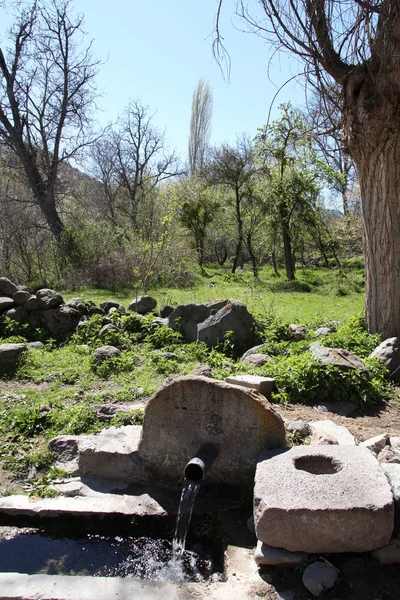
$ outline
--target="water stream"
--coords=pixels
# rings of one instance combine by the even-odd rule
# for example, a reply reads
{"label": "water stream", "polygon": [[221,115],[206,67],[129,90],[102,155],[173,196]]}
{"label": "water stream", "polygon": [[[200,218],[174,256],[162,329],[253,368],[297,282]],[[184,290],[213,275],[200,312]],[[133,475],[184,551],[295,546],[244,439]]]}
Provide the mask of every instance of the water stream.
{"label": "water stream", "polygon": [[186,535],[190,524],[194,503],[200,487],[200,483],[196,483],[185,478],[184,482],[177,517],[175,533],[172,545],[173,556],[177,557],[181,557],[185,548]]}

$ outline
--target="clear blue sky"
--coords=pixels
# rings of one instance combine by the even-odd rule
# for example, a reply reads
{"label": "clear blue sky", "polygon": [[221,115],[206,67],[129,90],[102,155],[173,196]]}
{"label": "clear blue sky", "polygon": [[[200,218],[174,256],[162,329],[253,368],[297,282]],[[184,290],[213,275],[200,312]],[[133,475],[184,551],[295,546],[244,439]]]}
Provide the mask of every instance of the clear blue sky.
{"label": "clear blue sky", "polygon": [[[98,103],[102,111],[100,117],[102,124],[115,120],[130,99],[139,99],[157,113],[153,122],[161,129],[165,129],[169,145],[177,150],[184,161],[186,157],[192,95],[196,84],[200,77],[208,79],[212,87],[214,102],[211,143],[233,142],[237,134],[245,132],[252,136],[266,122],[271,101],[278,88],[298,70],[296,63],[285,56],[275,57],[268,78],[269,49],[265,42],[253,34],[245,33],[237,29],[245,27],[234,14],[235,0],[226,0],[221,27],[231,59],[231,76],[229,82],[225,81],[211,51],[213,26],[217,0],[75,0],[76,9],[85,14],[85,29],[94,41],[94,54],[106,62],[101,67],[97,82],[102,95]],[[279,95],[272,116],[276,116],[279,103],[291,100],[293,104],[304,102],[301,85],[290,83]],[[255,8],[257,2],[252,0]]]}

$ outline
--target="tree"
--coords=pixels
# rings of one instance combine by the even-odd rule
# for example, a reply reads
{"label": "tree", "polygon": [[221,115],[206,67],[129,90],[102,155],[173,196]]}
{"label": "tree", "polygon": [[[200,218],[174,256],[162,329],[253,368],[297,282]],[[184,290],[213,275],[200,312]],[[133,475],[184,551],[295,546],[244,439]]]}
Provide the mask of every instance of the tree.
{"label": "tree", "polygon": [[205,79],[201,78],[197,84],[193,94],[190,127],[188,150],[189,158],[189,170],[191,175],[201,174],[204,168],[205,162],[211,131],[212,108],[213,102],[211,87]]}
{"label": "tree", "polygon": [[[400,213],[398,208],[400,195],[400,178],[397,174],[400,157],[400,62],[399,58],[400,4],[399,0],[259,0],[266,20],[253,17],[247,9],[247,3],[241,0],[237,3],[240,13],[254,31],[273,42],[278,47],[294,53],[305,64],[305,74],[324,96],[335,83],[340,87],[340,108],[342,112],[346,146],[356,165],[360,184],[366,276],[366,298],[365,313],[368,331],[380,333],[386,337],[400,336],[400,282],[398,276],[400,269]],[[219,0],[219,15],[223,0]],[[217,42],[219,33],[217,20]]]}
{"label": "tree", "polygon": [[47,2],[36,0],[28,9],[21,3],[17,5],[19,12],[10,32],[10,49],[0,49],[0,137],[17,156],[35,202],[40,209],[50,230],[61,247],[63,243],[64,225],[59,211],[58,196],[60,191],[58,175],[61,164],[77,155],[80,150],[88,144],[88,128],[90,121],[90,110],[93,105],[95,96],[93,85],[99,62],[92,58],[91,43],[84,45],[83,17],[71,16],[70,0],[51,0]]}

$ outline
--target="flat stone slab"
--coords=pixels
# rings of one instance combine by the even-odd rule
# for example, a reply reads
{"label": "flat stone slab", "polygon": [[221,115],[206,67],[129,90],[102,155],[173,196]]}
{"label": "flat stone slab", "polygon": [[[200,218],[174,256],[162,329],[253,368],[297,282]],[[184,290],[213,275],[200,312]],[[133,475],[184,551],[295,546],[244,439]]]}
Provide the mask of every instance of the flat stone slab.
{"label": "flat stone slab", "polygon": [[225,484],[253,486],[255,469],[259,455],[266,448],[275,448],[285,445],[285,430],[283,420],[273,409],[265,397],[254,390],[204,377],[189,376],[177,378],[160,390],[151,398],[146,406],[141,440],[139,447],[139,455],[152,471],[154,477],[159,477],[161,481],[181,480],[186,463],[195,456],[200,447],[207,442],[219,447],[220,452],[207,474],[204,483],[213,482]]}
{"label": "flat stone slab", "polygon": [[270,395],[274,388],[275,384],[275,379],[269,377],[265,377],[254,375],[239,375],[235,376],[231,376],[226,378],[226,382],[236,385],[255,390],[267,397]]}
{"label": "flat stone slab", "polygon": [[347,428],[337,424],[330,420],[321,420],[310,422],[312,436],[311,443],[313,445],[326,444],[349,445],[357,445],[357,441]]}
{"label": "flat stone slab", "polygon": [[290,552],[283,549],[270,546],[260,541],[259,540],[254,555],[254,560],[258,566],[266,565],[271,566],[277,566],[296,567],[305,562],[308,558],[308,554],[301,552]]}
{"label": "flat stone slab", "polygon": [[69,515],[80,516],[104,516],[116,514],[131,516],[166,516],[167,512],[152,498],[147,493],[138,496],[105,494],[100,496],[86,497],[80,496],[72,497],[61,497],[42,499],[33,499],[24,495],[14,495],[0,498],[0,513],[12,516],[47,517],[53,517]]}
{"label": "flat stone slab", "polygon": [[313,553],[366,552],[386,545],[390,541],[394,523],[394,503],[391,489],[384,473],[375,457],[365,448],[350,446],[300,446],[286,450],[264,453],[257,466],[254,494],[254,508],[256,538],[269,545],[292,551],[300,551]]}

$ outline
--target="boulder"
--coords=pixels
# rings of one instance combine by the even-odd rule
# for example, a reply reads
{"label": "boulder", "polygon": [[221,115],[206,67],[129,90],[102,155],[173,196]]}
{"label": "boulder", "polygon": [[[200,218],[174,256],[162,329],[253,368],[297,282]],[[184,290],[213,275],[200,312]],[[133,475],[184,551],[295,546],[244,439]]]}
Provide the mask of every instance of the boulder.
{"label": "boulder", "polygon": [[332,365],[344,371],[355,370],[353,369],[366,370],[365,366],[361,358],[345,349],[337,348],[329,348],[323,346],[317,342],[314,342],[309,349],[315,358],[324,365]]}
{"label": "boulder", "polygon": [[391,446],[396,448],[400,448],[400,436],[391,436],[390,439],[390,444]]}
{"label": "boulder", "polygon": [[168,318],[168,325],[173,329],[181,332],[186,342],[193,342],[197,341],[197,330],[198,324],[206,320],[210,313],[210,308],[203,304],[187,304],[178,306],[170,315]]}
{"label": "boulder", "polygon": [[357,441],[347,428],[336,424],[329,420],[312,421],[310,424],[312,434],[311,445],[323,445],[325,440],[327,444],[348,445],[357,446]]}
{"label": "boulder", "polygon": [[225,337],[228,332],[233,332],[233,343],[244,344],[248,343],[251,337],[251,333],[255,326],[255,321],[253,316],[248,312],[245,304],[236,300],[231,300],[214,314],[212,314],[197,326],[197,340],[205,342],[209,347],[213,347],[224,341]]}
{"label": "boulder", "polygon": [[400,464],[390,463],[381,463],[381,466],[384,472],[391,487],[395,505],[395,530],[400,535]]}
{"label": "boulder", "polygon": [[64,303],[62,296],[57,292],[50,289],[44,288],[36,291],[36,296],[38,303],[38,309],[49,309],[58,307]]}
{"label": "boulder", "polygon": [[31,296],[30,292],[29,291],[21,290],[17,290],[17,291],[13,296],[14,303],[18,306],[23,306]]}
{"label": "boulder", "polygon": [[19,323],[27,323],[28,321],[28,314],[26,310],[23,306],[17,306],[14,308],[12,308],[8,310],[4,313],[4,315],[13,320]]}
{"label": "boulder", "polygon": [[172,313],[174,310],[174,308],[172,306],[168,305],[162,305],[159,311],[159,317],[165,319],[163,318],[168,318]]}
{"label": "boulder", "polygon": [[360,443],[361,446],[367,448],[376,455],[389,443],[389,437],[390,437],[388,433],[385,433],[366,440]]}
{"label": "boulder", "polygon": [[122,314],[126,313],[126,310],[124,306],[118,302],[114,300],[109,300],[104,302],[100,303],[100,308],[107,314],[110,310],[111,308],[115,308]]}
{"label": "boulder", "polygon": [[255,391],[204,377],[187,376],[174,379],[151,398],[145,409],[142,436],[139,448],[139,454],[152,470],[155,476],[162,479],[178,481],[182,479],[184,466],[197,452],[202,445],[208,442],[220,448],[220,452],[207,474],[204,484],[216,482],[219,484],[243,486],[252,489],[257,458],[264,448],[274,448],[285,444],[285,431],[282,419],[275,412],[266,399]]}
{"label": "boulder", "polygon": [[387,444],[378,454],[378,461],[381,463],[395,463],[400,464],[400,448],[393,447]]}
{"label": "boulder", "polygon": [[385,340],[371,353],[370,357],[376,358],[382,362],[387,366],[390,376],[396,383],[400,383],[400,353],[398,339],[396,336]]}
{"label": "boulder", "polygon": [[264,344],[260,344],[258,345],[253,347],[247,350],[242,356],[240,360],[240,361],[245,362],[247,358],[253,354],[258,354],[262,353],[260,352],[264,346]]}
{"label": "boulder", "polygon": [[0,299],[0,313],[2,313],[6,311],[14,306],[14,302],[12,298],[4,296],[1,296]]}
{"label": "boulder", "polygon": [[88,308],[87,315],[90,317],[97,314],[102,315],[106,314],[105,313],[105,312],[102,308],[95,306],[91,306]]}
{"label": "boulder", "polygon": [[392,492],[384,473],[374,456],[367,449],[353,446],[329,446],[317,447],[297,446],[288,450],[264,452],[257,466],[254,491],[254,511],[256,535],[259,540],[269,545],[292,551],[318,553],[367,552],[386,545],[391,538],[394,521],[394,505]]}
{"label": "boulder", "polygon": [[339,580],[340,574],[338,570],[332,565],[325,561],[317,561],[307,566],[303,574],[302,580],[304,585],[314,597],[318,597],[327,592],[335,587]]}
{"label": "boulder", "polygon": [[93,354],[93,359],[97,362],[101,362],[113,358],[119,357],[121,354],[120,350],[114,346],[109,345],[105,345],[100,347],[95,350]]}
{"label": "boulder", "polygon": [[300,341],[306,339],[307,335],[307,330],[304,326],[296,324],[292,324],[290,325],[289,326],[289,330],[291,334],[296,341]]}
{"label": "boulder", "polygon": [[308,422],[307,422],[303,420],[297,420],[292,422],[287,425],[287,431],[293,433],[297,433],[300,437],[304,438],[310,435],[311,433],[311,428]]}
{"label": "boulder", "polygon": [[140,314],[146,314],[152,311],[156,308],[157,304],[156,299],[148,295],[141,296],[137,296],[129,305],[129,309],[136,312]]}
{"label": "boulder", "polygon": [[315,336],[317,337],[321,337],[329,335],[332,331],[329,327],[325,326],[318,328],[315,332]]}
{"label": "boulder", "polygon": [[245,359],[241,359],[241,362],[248,364],[250,364],[257,367],[261,366],[271,361],[272,359],[270,355],[259,353],[249,354]]}
{"label": "boulder", "polygon": [[5,296],[11,298],[12,298],[14,294],[18,291],[18,287],[7,278],[5,277],[0,277],[0,296]]}
{"label": "boulder", "polygon": [[212,368],[208,365],[201,364],[197,364],[195,368],[193,370],[191,374],[195,376],[213,377],[213,373]]}
{"label": "boulder", "polygon": [[95,303],[91,301],[87,301],[82,297],[73,297],[72,299],[65,303],[65,307],[66,306],[73,308],[78,312],[80,316],[82,316],[88,313],[89,308],[94,307],[95,307]]}
{"label": "boulder", "polygon": [[29,342],[28,344],[28,348],[31,350],[40,350],[44,348],[44,344],[42,342],[38,341],[33,341],[35,342]]}
{"label": "boulder", "polygon": [[31,295],[27,300],[24,305],[24,307],[28,312],[37,311],[39,310],[39,302],[36,296],[37,295]]}
{"label": "boulder", "polygon": [[257,391],[266,397],[270,396],[275,386],[275,379],[269,377],[265,377],[253,375],[238,375],[236,376],[230,376],[225,379],[228,383],[241,386],[247,388],[253,389]]}
{"label": "boulder", "polygon": [[7,343],[3,344],[0,344],[0,374],[4,374],[15,370],[21,357],[23,353],[27,351],[27,345],[23,343]]}
{"label": "boulder", "polygon": [[59,306],[55,308],[51,308],[42,312],[41,320],[44,326],[49,330],[52,335],[61,335],[75,330],[80,319],[80,315],[78,311],[71,307],[63,305],[65,306]]}
{"label": "boulder", "polygon": [[254,556],[255,561],[258,566],[274,566],[297,567],[307,560],[308,554],[300,552],[290,552],[286,550],[278,548],[275,548],[259,541],[258,541]]}
{"label": "boulder", "polygon": [[109,331],[121,331],[117,326],[112,323],[107,323],[101,328],[98,334],[99,339],[103,339]]}
{"label": "boulder", "polygon": [[50,450],[56,455],[58,461],[64,463],[68,462],[77,458],[78,454],[78,443],[82,438],[82,436],[72,435],[61,435],[56,437],[49,441],[48,445]]}

